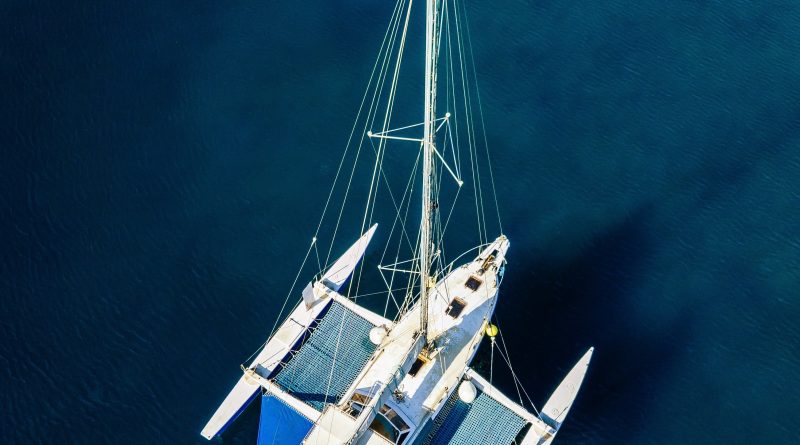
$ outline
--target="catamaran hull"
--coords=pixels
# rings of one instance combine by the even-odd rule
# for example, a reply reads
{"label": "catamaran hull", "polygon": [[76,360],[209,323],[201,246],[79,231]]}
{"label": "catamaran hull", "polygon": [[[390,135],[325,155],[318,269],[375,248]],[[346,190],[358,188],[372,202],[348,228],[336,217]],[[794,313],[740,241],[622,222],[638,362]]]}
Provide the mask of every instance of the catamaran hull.
{"label": "catamaran hull", "polygon": [[[258,377],[264,377],[270,374],[283,359],[297,344],[312,324],[329,305],[336,293],[352,273],[362,258],[377,227],[376,223],[371,227],[338,259],[316,283],[310,283],[304,291],[302,301],[284,321],[253,361],[203,429],[201,435],[209,440],[226,429],[256,397],[262,385]],[[341,302],[351,308],[356,305],[342,298]],[[375,318],[374,323],[380,324],[388,321],[381,318]],[[313,412],[305,414],[313,416]]]}
{"label": "catamaran hull", "polygon": [[534,424],[522,442],[522,445],[551,445],[556,435],[573,405],[586,374],[595,348],[591,347],[581,358],[562,381],[548,400],[541,411],[539,418],[545,426]]}

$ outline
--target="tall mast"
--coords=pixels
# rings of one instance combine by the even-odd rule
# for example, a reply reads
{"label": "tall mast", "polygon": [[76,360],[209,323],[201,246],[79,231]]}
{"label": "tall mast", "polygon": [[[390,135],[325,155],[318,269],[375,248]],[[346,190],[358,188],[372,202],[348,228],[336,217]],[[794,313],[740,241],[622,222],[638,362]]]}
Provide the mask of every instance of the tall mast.
{"label": "tall mast", "polygon": [[436,50],[435,46],[436,30],[436,0],[426,0],[425,85],[424,114],[423,157],[422,216],[420,230],[420,270],[421,334],[423,343],[428,345],[428,306],[429,292],[435,283],[430,274],[433,250],[432,234],[434,197],[432,188],[435,108],[436,96]]}

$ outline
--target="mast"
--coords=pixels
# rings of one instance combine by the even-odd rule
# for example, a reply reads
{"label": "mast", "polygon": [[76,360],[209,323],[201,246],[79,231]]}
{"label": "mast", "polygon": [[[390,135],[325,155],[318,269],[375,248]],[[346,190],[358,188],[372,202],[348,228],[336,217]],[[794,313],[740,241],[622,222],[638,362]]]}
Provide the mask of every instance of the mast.
{"label": "mast", "polygon": [[424,111],[423,159],[422,214],[420,230],[420,272],[421,332],[422,340],[425,345],[429,344],[428,333],[428,306],[429,292],[435,283],[430,273],[433,251],[432,235],[434,198],[432,189],[433,173],[434,129],[436,92],[436,50],[435,46],[436,30],[436,0],[426,0],[425,85]]}

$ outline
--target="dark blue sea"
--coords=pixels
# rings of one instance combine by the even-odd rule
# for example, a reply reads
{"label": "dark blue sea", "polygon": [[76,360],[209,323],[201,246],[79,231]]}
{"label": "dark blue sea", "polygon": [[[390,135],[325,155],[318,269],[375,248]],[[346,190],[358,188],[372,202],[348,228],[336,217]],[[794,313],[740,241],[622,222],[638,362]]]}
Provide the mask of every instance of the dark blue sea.
{"label": "dark blue sea", "polygon": [[[230,2],[5,0],[0,9],[0,442],[18,444],[202,444],[199,431],[240,374],[239,365],[267,338],[313,234],[393,5],[375,0],[280,2],[237,0]],[[592,368],[556,444],[800,444],[800,2],[785,0],[474,1],[467,4],[504,231],[513,243],[496,315],[516,369],[534,402],[541,404],[587,347],[596,346]],[[229,429],[220,443],[254,444],[258,420],[256,406]],[[511,378],[498,370],[494,383],[513,394]],[[357,226],[343,228],[341,249],[358,234]],[[488,348],[482,347],[475,365],[486,367]],[[451,230],[474,233],[472,221]]]}

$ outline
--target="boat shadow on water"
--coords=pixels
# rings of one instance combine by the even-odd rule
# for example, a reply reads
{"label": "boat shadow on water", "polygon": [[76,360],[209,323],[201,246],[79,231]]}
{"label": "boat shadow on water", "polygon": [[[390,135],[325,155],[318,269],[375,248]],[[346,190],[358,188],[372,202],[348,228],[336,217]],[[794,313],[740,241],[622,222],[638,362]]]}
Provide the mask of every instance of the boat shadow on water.
{"label": "boat shadow on water", "polygon": [[[651,205],[641,207],[622,221],[600,231],[567,258],[554,259],[545,254],[517,249],[509,260],[514,272],[508,274],[496,313],[497,319],[505,329],[504,336],[516,372],[535,403],[540,405],[586,348],[595,345],[596,351],[588,377],[559,440],[563,443],[577,443],[590,439],[591,443],[632,443],[646,427],[650,410],[659,404],[653,390],[679,361],[692,339],[693,313],[684,313],[654,326],[636,318],[637,309],[652,302],[637,291],[639,280],[648,273],[653,244],[648,231]],[[514,393],[512,377],[495,372],[495,382],[510,395]],[[475,362],[488,363],[489,348],[483,347]],[[554,245],[567,245],[554,239]]]}

